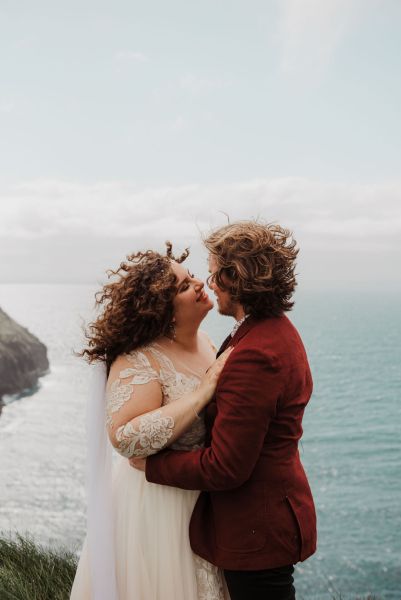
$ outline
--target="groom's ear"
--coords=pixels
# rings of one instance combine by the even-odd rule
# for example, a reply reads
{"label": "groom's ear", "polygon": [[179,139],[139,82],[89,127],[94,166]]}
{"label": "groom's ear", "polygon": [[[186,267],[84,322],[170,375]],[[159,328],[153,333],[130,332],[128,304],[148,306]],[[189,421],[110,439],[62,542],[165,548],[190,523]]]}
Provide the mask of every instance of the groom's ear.
{"label": "groom's ear", "polygon": [[235,268],[236,267],[230,267],[226,269],[225,268],[225,273],[231,282],[237,279],[237,272]]}
{"label": "groom's ear", "polygon": [[236,270],[235,267],[224,267],[221,271],[221,275],[220,275],[222,283],[228,288],[230,288],[232,283],[238,279],[238,275]]}

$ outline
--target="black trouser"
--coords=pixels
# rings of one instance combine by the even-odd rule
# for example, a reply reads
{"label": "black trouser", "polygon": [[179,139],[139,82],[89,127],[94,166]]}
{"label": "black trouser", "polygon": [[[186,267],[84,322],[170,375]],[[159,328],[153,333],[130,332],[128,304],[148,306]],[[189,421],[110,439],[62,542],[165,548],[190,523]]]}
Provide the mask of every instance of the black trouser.
{"label": "black trouser", "polygon": [[292,565],[271,569],[254,571],[237,571],[225,570],[224,573],[230,595],[231,600],[295,600],[295,589],[293,585],[293,577],[294,567]]}

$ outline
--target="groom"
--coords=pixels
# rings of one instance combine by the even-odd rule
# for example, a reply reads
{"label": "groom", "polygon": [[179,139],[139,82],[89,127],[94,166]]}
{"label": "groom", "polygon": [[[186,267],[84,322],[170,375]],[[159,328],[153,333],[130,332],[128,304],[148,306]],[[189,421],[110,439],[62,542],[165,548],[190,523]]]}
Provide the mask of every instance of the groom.
{"label": "groom", "polygon": [[165,451],[147,458],[146,475],[149,482],[202,491],[194,509],[190,525],[190,539],[193,552],[223,569],[232,600],[295,600],[293,581],[294,563],[305,560],[316,550],[316,516],[311,492],[298,452],[298,442],[302,434],[302,417],[312,391],[312,380],[306,354],[299,334],[285,315],[293,306],[291,299],[296,283],[294,273],[297,250],[289,232],[279,226],[250,221],[228,224],[214,232],[204,241],[209,253],[209,286],[215,293],[220,313],[237,319],[234,329],[223,344],[219,352],[230,346],[235,346],[219,379],[215,397],[206,409],[208,440],[205,448],[189,452]]}

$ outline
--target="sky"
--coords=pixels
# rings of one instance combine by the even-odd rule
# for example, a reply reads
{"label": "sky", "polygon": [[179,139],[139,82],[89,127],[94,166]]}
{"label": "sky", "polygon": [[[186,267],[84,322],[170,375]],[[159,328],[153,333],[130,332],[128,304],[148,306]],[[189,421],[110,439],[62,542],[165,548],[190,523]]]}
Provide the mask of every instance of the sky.
{"label": "sky", "polygon": [[401,290],[398,262],[401,258],[401,2],[397,0],[209,0],[198,2],[172,0],[46,1],[0,0],[0,284],[20,282],[91,283],[103,280],[106,269],[117,266],[127,253],[146,248],[162,249],[164,241],[171,238],[178,254],[186,245],[191,247],[190,267],[204,275],[206,260],[199,236],[229,220],[258,218],[291,228],[300,247],[298,269],[300,286],[313,287]]}

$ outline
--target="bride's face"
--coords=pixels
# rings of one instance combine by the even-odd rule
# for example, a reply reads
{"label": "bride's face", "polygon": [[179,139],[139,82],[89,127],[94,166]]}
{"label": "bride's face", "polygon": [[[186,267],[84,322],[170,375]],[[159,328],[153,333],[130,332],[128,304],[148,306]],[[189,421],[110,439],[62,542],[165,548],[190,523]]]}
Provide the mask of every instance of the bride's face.
{"label": "bride's face", "polygon": [[213,302],[204,290],[204,282],[197,278],[180,264],[172,261],[172,269],[177,278],[177,293],[174,299],[174,313],[175,321],[177,326],[184,326],[196,323],[200,323],[213,306]]}

